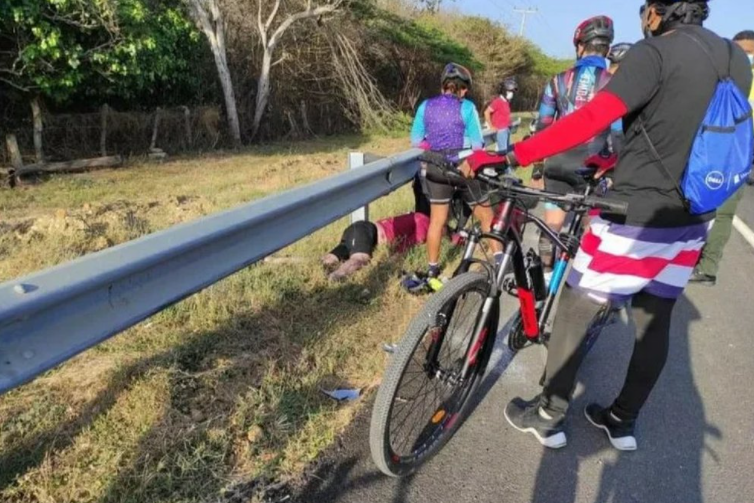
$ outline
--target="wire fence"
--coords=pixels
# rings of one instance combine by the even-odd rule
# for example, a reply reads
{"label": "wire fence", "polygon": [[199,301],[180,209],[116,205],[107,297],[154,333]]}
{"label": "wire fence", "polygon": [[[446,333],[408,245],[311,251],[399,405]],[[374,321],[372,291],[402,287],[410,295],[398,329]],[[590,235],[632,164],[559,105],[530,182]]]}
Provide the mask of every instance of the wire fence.
{"label": "wire fence", "polygon": [[[123,112],[104,106],[98,113],[44,114],[43,119],[43,150],[47,160],[67,160],[112,155],[145,155],[155,148],[171,154],[189,151],[208,151],[216,148],[227,140],[226,128],[219,107],[203,106],[194,108],[182,107],[159,109],[149,112]],[[25,161],[34,162],[33,128],[30,124],[4,132],[15,134]],[[0,148],[0,164],[10,164],[9,153]]]}

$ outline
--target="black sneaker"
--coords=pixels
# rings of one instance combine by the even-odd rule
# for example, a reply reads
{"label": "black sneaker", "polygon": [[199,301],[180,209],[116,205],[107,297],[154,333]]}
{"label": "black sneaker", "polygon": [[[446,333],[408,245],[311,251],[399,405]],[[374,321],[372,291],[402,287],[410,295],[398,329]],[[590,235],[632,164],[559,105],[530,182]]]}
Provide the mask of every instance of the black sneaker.
{"label": "black sneaker", "polygon": [[605,431],[613,447],[622,451],[635,451],[637,448],[637,443],[634,435],[635,421],[622,421],[615,416],[608,408],[603,408],[596,404],[589,404],[585,409],[585,416],[591,424]]}
{"label": "black sneaker", "polygon": [[539,397],[527,402],[521,398],[514,398],[506,407],[504,413],[505,417],[509,424],[519,431],[533,434],[542,445],[549,448],[556,449],[566,447],[567,441],[563,426],[564,424],[564,418],[557,419],[549,417],[545,411],[539,406]]}
{"label": "black sneaker", "polygon": [[702,285],[707,286],[716,286],[716,276],[705,274],[695,269],[689,281],[690,283]]}

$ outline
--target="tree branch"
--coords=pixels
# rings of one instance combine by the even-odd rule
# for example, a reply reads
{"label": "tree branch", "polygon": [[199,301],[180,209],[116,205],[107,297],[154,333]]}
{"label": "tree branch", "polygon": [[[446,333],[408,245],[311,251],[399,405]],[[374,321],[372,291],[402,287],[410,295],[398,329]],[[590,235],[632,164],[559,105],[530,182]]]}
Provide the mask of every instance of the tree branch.
{"label": "tree branch", "polygon": [[288,59],[288,54],[287,52],[283,54],[283,56],[276,61],[271,64],[271,68],[274,67]]}
{"label": "tree branch", "polygon": [[290,16],[276,29],[267,46],[267,50],[272,51],[279,41],[279,40],[288,28],[297,21],[314,17],[318,17],[325,14],[333,12],[338,8],[341,3],[341,0],[339,0],[331,4],[322,6],[312,9],[311,6],[311,0],[309,0],[307,10],[299,12]]}
{"label": "tree branch", "polygon": [[27,92],[31,91],[32,87],[28,87],[22,86],[2,77],[0,77],[0,82],[6,83],[8,85],[18,90],[23,92]]}
{"label": "tree branch", "polygon": [[270,15],[266,21],[264,26],[266,34],[269,31],[274,20],[277,15],[281,2],[281,0],[276,0],[272,11]]}
{"label": "tree branch", "polygon": [[208,12],[204,8],[200,0],[184,0],[188,5],[191,16],[199,29],[202,31],[209,40],[211,46],[217,46],[217,41],[214,29],[210,20]]}
{"label": "tree branch", "polygon": [[258,9],[257,14],[257,28],[259,32],[261,39],[263,48],[267,46],[267,31],[262,21],[262,0],[257,0]]}

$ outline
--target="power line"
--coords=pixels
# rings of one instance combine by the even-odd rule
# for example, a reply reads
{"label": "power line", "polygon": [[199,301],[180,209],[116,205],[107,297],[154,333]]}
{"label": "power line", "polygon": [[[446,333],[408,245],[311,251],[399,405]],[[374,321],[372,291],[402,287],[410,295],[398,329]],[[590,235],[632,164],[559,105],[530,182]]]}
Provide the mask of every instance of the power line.
{"label": "power line", "polygon": [[520,37],[524,37],[527,19],[528,15],[535,15],[539,13],[538,9],[534,8],[514,8],[513,11],[518,14],[522,15],[521,21],[521,25],[519,35]]}

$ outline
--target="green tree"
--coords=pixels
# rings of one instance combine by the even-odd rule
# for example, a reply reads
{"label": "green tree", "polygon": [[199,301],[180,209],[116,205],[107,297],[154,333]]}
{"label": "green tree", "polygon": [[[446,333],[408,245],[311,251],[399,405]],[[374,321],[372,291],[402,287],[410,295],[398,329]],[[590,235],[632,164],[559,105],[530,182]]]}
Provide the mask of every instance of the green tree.
{"label": "green tree", "polygon": [[4,0],[0,4],[0,84],[27,94],[38,94],[62,103],[74,95],[87,95],[131,97],[159,82],[181,81],[190,78],[187,56],[201,44],[201,38],[181,9],[178,0],[155,1],[151,0]]}

